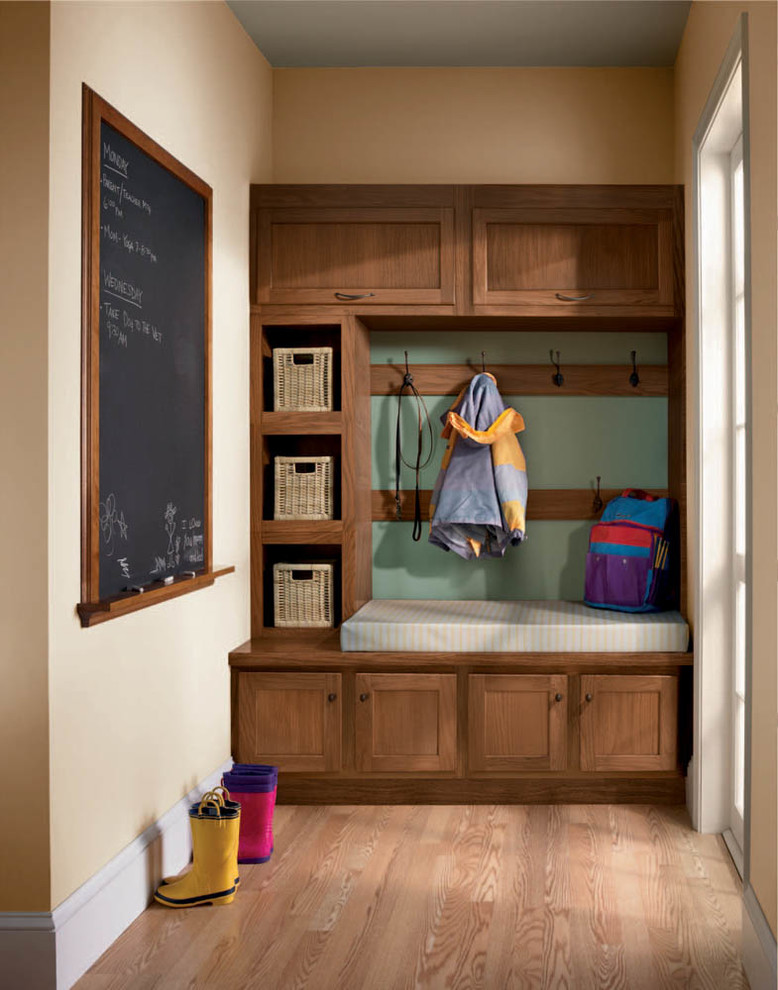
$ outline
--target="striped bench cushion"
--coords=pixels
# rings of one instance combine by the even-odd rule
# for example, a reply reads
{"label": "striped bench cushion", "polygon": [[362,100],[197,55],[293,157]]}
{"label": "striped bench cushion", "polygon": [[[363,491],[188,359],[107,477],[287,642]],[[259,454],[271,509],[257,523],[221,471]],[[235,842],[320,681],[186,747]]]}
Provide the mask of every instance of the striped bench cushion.
{"label": "striped bench cushion", "polygon": [[387,652],[664,652],[687,651],[689,639],[689,627],[679,612],[629,614],[590,608],[580,602],[562,601],[463,601],[387,600],[370,601],[341,626],[341,647],[342,651]]}

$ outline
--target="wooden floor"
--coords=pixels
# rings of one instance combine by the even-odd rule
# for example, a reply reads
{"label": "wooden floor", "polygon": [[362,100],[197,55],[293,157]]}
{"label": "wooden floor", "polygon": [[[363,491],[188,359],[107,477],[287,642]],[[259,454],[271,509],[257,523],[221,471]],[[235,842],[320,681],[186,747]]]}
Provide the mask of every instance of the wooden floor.
{"label": "wooden floor", "polygon": [[737,989],[749,986],[740,967],[740,883],[720,838],[693,833],[684,809],[633,806],[281,807],[276,811],[275,854],[268,865],[241,867],[242,885],[233,905],[175,911],[156,905],[147,910],[76,985],[79,990],[166,990],[170,988],[219,987],[223,990],[363,990],[406,988],[573,988],[577,990]]}

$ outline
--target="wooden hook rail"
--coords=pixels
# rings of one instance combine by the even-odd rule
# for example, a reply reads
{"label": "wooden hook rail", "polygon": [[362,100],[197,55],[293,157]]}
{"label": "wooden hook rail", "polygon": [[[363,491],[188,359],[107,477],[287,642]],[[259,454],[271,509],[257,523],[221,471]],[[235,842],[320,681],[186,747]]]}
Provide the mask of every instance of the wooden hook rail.
{"label": "wooden hook rail", "polygon": [[[590,488],[577,489],[530,489],[528,498],[527,515],[530,520],[593,520],[599,517],[601,509],[597,511],[594,506],[594,491]],[[386,490],[372,490],[372,521],[396,521],[394,492]],[[402,521],[413,521],[413,492],[402,492]],[[421,490],[422,519],[428,519],[431,490]],[[621,494],[622,489],[600,489],[600,496],[604,504]],[[667,489],[648,489],[649,493],[662,497],[668,497]]]}
{"label": "wooden hook rail", "polygon": [[[668,395],[668,374],[666,366],[648,365],[641,368],[638,386],[630,383],[633,366],[609,365],[566,365],[564,371],[564,385],[554,385],[548,365],[492,365],[488,370],[494,376],[503,395],[624,396],[664,397]],[[414,382],[422,395],[457,395],[479,369],[465,364],[419,364],[414,366]],[[371,368],[371,395],[395,395],[402,383],[405,370],[401,364],[373,364]]]}

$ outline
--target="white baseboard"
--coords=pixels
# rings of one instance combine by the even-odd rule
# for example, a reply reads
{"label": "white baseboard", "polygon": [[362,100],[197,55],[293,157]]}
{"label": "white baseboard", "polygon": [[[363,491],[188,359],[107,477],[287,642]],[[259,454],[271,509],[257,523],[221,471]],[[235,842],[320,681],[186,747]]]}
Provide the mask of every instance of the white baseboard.
{"label": "white baseboard", "polygon": [[742,914],[742,950],[743,966],[749,981],[751,990],[774,990],[778,984],[778,967],[776,955],[776,940],[765,918],[752,887],[748,885],[744,888]]}
{"label": "white baseboard", "polygon": [[68,990],[148,905],[161,875],[179,873],[191,857],[191,840],[188,818],[189,805],[205,791],[219,783],[222,774],[232,766],[230,760],[218,768],[127,846],[115,857],[51,912],[23,913],[0,913],[0,973],[9,986],[22,986],[27,990]]}

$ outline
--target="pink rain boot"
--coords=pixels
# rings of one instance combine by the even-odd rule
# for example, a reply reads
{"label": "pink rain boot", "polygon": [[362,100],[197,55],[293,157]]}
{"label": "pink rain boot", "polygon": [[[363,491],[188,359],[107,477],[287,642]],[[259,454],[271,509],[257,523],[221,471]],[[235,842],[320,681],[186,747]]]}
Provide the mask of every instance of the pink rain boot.
{"label": "pink rain boot", "polygon": [[264,863],[268,861],[273,851],[273,841],[272,822],[277,790],[277,766],[236,764],[232,770],[224,775],[223,782],[233,800],[239,802],[241,807],[241,817],[238,862],[244,864]]}

